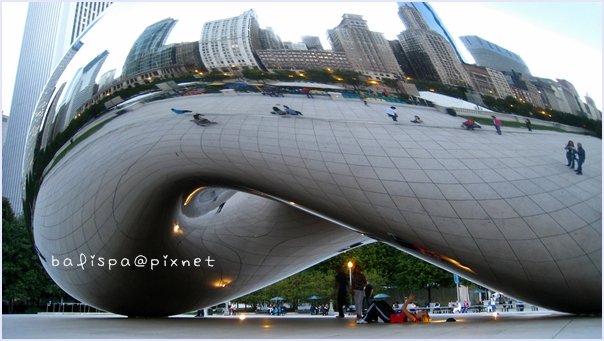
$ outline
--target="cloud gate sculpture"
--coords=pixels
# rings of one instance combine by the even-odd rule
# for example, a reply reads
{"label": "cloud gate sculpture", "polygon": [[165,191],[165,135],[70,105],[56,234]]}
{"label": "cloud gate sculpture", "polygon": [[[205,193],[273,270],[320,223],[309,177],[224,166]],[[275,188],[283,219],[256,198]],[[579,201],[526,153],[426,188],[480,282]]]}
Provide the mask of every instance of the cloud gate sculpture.
{"label": "cloud gate sculpture", "polygon": [[[461,120],[424,107],[399,106],[400,116],[420,113],[426,124],[419,126],[389,121],[383,112],[387,103],[364,104],[359,101],[289,95],[277,99],[255,93],[231,93],[199,94],[192,90],[200,71],[176,59],[187,58],[187,38],[197,47],[202,25],[186,6],[200,6],[182,2],[177,10],[154,3],[159,13],[143,10],[141,4],[115,4],[68,54],[50,80],[36,110],[28,138],[24,171],[26,216],[32,227],[36,249],[46,271],[66,292],[81,301],[107,311],[130,316],[166,316],[214,305],[257,290],[346,250],[373,241],[381,241],[484,286],[540,306],[570,313],[601,313],[601,141],[590,137],[554,132],[505,131],[500,137],[488,128],[471,132],[458,128]],[[566,168],[563,148],[567,140],[581,141],[589,156],[581,177]],[[305,116],[283,117],[269,114],[275,103],[287,104],[303,112]],[[175,114],[171,108],[185,108],[200,113],[217,124],[205,126],[194,125],[191,114]],[[193,31],[193,37],[172,36]]]}

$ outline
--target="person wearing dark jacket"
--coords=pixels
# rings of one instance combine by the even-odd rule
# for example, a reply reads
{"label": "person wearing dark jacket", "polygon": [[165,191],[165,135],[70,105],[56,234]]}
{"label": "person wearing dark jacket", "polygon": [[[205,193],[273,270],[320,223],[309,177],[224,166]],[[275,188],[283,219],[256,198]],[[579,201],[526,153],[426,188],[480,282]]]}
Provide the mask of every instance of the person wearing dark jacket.
{"label": "person wearing dark jacket", "polygon": [[346,274],[344,270],[341,266],[336,266],[336,277],[335,277],[337,296],[337,307],[338,313],[337,318],[345,318],[344,311],[344,307],[347,306],[348,279]]}
{"label": "person wearing dark jacket", "polygon": [[585,152],[583,148],[581,143],[577,143],[576,156],[577,154],[577,169],[576,174],[578,175],[582,175],[582,164],[584,163],[585,159]]}

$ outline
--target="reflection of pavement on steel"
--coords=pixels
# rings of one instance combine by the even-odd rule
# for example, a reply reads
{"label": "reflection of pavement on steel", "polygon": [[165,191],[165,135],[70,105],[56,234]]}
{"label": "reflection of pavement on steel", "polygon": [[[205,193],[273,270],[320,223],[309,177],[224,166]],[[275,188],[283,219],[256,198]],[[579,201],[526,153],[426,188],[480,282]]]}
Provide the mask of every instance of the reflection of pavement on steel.
{"label": "reflection of pavement on steel", "polygon": [[[175,339],[179,338],[230,339],[365,339],[372,340],[387,339],[521,339],[602,339],[601,317],[581,317],[552,313],[502,313],[495,317],[491,314],[445,314],[434,316],[431,324],[416,323],[394,324],[377,323],[366,325],[357,325],[354,317],[337,319],[332,316],[311,316],[303,314],[293,314],[271,317],[253,314],[247,315],[243,320],[238,316],[214,316],[206,318],[198,318],[182,315],[160,319],[130,319],[110,314],[64,314],[2,315],[2,332],[4,338],[49,338],[72,339],[95,337],[104,339],[123,338],[156,338]],[[447,317],[454,317],[458,322],[446,323]]]}
{"label": "reflection of pavement on steel", "polygon": [[[369,238],[383,241],[479,283],[530,303],[568,311],[601,311],[601,141],[590,137],[550,132],[527,133],[510,129],[502,137],[487,129],[470,134],[458,128],[462,119],[421,107],[399,106],[399,116],[420,114],[426,125],[388,122],[381,105],[366,106],[360,101],[287,98],[287,104],[304,112],[305,117],[282,120],[269,113],[276,100],[262,95],[232,96],[227,102],[222,95],[199,95],[149,102],[115,118],[73,148],[45,177],[36,204],[34,233],[42,255],[76,255],[83,250],[121,257],[147,253],[148,257],[168,254],[204,258],[209,254],[220,262],[221,268],[200,268],[191,273],[182,268],[166,271],[138,272],[125,269],[77,271],[45,267],[76,298],[107,310],[138,314],[170,314],[213,305],[285,277]],[[583,176],[577,176],[565,166],[560,146],[570,139],[581,141],[590,155]],[[187,118],[170,113],[170,107],[187,107],[221,123],[209,129],[197,129]],[[223,200],[218,193],[221,186],[254,194],[239,193]],[[203,201],[203,195],[214,191],[218,201]],[[189,194],[195,204],[183,205]],[[215,211],[222,202],[227,202],[217,215]]]}

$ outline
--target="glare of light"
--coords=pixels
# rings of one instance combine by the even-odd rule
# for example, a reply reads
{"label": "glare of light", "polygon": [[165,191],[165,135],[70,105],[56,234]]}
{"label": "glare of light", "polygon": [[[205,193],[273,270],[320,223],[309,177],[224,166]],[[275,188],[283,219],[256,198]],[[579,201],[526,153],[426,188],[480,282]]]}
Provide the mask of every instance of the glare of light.
{"label": "glare of light", "polygon": [[497,312],[493,312],[493,314],[492,314],[494,319],[497,320],[498,313]]}
{"label": "glare of light", "polygon": [[218,280],[213,283],[213,286],[219,288],[223,288],[227,286],[231,283],[231,280],[225,279],[220,279],[222,280]]}
{"label": "glare of light", "polygon": [[242,321],[246,319],[246,316],[243,314],[242,313],[239,317],[239,321],[240,319]]}
{"label": "glare of light", "polygon": [[206,188],[204,187],[199,187],[189,194],[185,200],[184,205],[185,206],[189,204],[189,203],[196,194],[202,190]]}
{"label": "glare of light", "polygon": [[174,234],[183,234],[184,232],[180,227],[178,224],[174,224],[173,229]]}
{"label": "glare of light", "polygon": [[350,260],[347,264],[347,265],[350,270],[353,266],[353,262],[351,261]]}
{"label": "glare of light", "polygon": [[262,326],[264,327],[262,328],[269,329],[271,326],[267,324],[266,324]]}

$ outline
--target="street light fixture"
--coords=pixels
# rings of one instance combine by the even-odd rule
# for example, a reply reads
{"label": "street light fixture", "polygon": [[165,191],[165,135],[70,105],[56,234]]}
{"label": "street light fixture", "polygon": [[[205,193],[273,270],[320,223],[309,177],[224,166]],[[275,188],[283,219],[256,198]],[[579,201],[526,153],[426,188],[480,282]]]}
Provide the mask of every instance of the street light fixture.
{"label": "street light fixture", "polygon": [[349,271],[349,276],[350,286],[352,289],[352,269],[353,265],[352,261],[349,261],[347,264]]}

